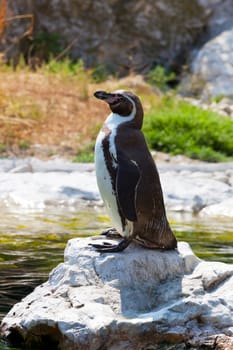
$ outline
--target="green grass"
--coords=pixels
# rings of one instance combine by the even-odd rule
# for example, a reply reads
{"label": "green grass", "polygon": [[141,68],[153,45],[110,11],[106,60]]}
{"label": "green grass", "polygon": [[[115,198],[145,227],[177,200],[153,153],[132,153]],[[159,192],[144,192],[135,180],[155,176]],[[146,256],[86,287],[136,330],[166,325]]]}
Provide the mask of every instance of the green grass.
{"label": "green grass", "polygon": [[85,163],[90,163],[94,162],[94,155],[92,151],[92,153],[88,152],[84,152],[86,153],[82,153],[77,156],[74,160],[74,162]]}
{"label": "green grass", "polygon": [[164,96],[159,104],[147,112],[144,121],[144,132],[150,148],[176,155],[179,154],[184,154],[192,158],[213,162],[233,160],[233,123],[231,119],[208,110],[204,110],[188,103],[168,96]]}
{"label": "green grass", "polygon": [[93,162],[94,160],[94,152],[95,140],[92,141],[80,149],[79,148],[76,158],[72,161],[76,162],[80,162],[85,163]]}
{"label": "green grass", "polygon": [[44,70],[54,74],[58,74],[62,76],[63,77],[69,77],[82,75],[87,73],[86,72],[83,61],[81,59],[76,62],[72,62],[69,58],[66,58],[57,62],[55,59],[51,59],[51,61],[47,64],[46,64],[41,68],[44,69]]}

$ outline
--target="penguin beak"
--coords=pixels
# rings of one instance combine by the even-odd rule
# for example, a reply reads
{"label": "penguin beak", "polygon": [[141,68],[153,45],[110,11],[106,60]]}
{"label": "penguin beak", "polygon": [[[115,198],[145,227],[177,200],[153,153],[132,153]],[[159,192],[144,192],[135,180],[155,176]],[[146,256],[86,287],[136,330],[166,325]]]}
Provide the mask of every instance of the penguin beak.
{"label": "penguin beak", "polygon": [[95,97],[104,101],[109,104],[113,104],[119,101],[119,96],[120,98],[119,94],[115,93],[108,93],[104,91],[96,91],[94,94]]}

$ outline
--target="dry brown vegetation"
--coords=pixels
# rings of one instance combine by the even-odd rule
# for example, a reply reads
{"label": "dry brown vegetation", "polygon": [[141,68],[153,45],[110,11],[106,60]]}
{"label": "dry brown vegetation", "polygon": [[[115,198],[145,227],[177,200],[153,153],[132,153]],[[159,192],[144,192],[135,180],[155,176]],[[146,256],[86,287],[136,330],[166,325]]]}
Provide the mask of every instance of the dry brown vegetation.
{"label": "dry brown vegetation", "polygon": [[[109,111],[106,105],[97,100],[93,96],[93,92],[98,89],[112,90],[129,87],[135,90],[140,90],[141,94],[148,92],[151,88],[138,77],[133,77],[118,81],[113,79],[101,84],[96,84],[92,82],[87,72],[81,75],[66,75],[49,73],[44,70],[33,72],[29,72],[24,68],[15,72],[5,69],[0,70],[0,149],[1,155],[33,155],[47,158],[55,154],[73,157],[80,150],[91,142],[93,143],[99,128]],[[145,104],[149,106],[152,102],[148,100]]]}
{"label": "dry brown vegetation", "polygon": [[23,149],[27,153],[32,151],[29,146],[34,144],[47,145],[47,156],[54,152],[65,151],[72,153],[76,151],[78,146],[90,141],[93,132],[101,121],[101,109],[105,107],[101,104],[97,106],[96,101],[91,97],[91,88],[84,100],[80,94],[77,84],[73,81],[65,81],[56,76],[45,75],[40,73],[29,73],[21,72],[16,74],[11,74],[7,73],[1,74],[0,93],[0,141],[2,148],[6,147],[7,152],[17,153]]}
{"label": "dry brown vegetation", "polygon": [[[57,56],[50,60],[48,64],[37,65],[35,72],[29,71],[30,60],[35,58],[28,56],[28,65],[18,57],[17,62],[12,61],[9,67],[0,61],[0,156],[37,156],[47,158],[56,155],[60,155],[73,158],[84,149],[93,145],[100,126],[108,113],[108,107],[93,97],[93,92],[98,89],[114,90],[121,87],[125,87],[126,81],[120,83],[116,80],[109,80],[105,83],[99,84],[94,83],[90,71],[86,70],[82,62],[73,63],[67,58],[63,57],[69,49],[70,45]],[[33,34],[34,26],[34,18],[32,14],[27,14],[20,16],[13,16],[10,11],[7,0],[0,0],[0,39],[4,37],[4,32],[6,28],[19,19],[28,21],[25,32],[19,37],[14,39],[15,44],[28,35],[35,41]],[[55,44],[53,36],[42,39],[46,45],[47,40]],[[150,87],[139,79],[142,90]],[[4,59],[4,51],[0,55]]]}

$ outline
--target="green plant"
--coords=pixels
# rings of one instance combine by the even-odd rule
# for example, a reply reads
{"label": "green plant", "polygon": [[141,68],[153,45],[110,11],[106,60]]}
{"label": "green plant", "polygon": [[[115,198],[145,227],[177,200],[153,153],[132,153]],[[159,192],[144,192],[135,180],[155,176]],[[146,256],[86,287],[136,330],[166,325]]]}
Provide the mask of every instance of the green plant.
{"label": "green plant", "polygon": [[66,58],[58,61],[54,59],[55,60],[51,60],[46,66],[42,67],[42,71],[45,71],[49,73],[55,74],[64,81],[71,83],[75,87],[77,87],[79,98],[83,101],[87,101],[89,97],[89,84],[91,80],[91,71],[87,70],[82,59],[77,60],[79,61],[73,62],[70,58]]}
{"label": "green plant", "polygon": [[43,33],[43,31],[37,34],[36,34],[32,40],[31,49],[31,54],[34,56],[38,56],[42,59],[46,61],[48,61],[51,56],[53,57],[58,55],[63,49],[63,48],[61,44],[61,39],[59,34],[57,33],[52,33],[44,31]]}
{"label": "green plant", "polygon": [[216,102],[217,103],[221,102],[221,100],[226,96],[224,94],[220,94],[216,96],[211,98],[211,100],[210,98],[211,102]]}
{"label": "green plant", "polygon": [[82,153],[82,152],[75,158],[74,162],[85,163],[92,163],[94,160],[94,155],[89,153]]}
{"label": "green plant", "polygon": [[19,140],[18,144],[20,149],[23,150],[27,150],[30,146],[31,143],[29,142],[31,141]]}
{"label": "green plant", "polygon": [[35,102],[32,98],[25,98],[25,96],[13,96],[12,98],[8,100],[8,105],[6,109],[5,110],[11,117],[24,119],[27,124],[30,124],[38,120],[42,117],[43,113],[40,104]]}
{"label": "green plant", "polygon": [[233,122],[227,117],[221,116],[214,112],[208,110],[204,110],[188,103],[168,96],[164,96],[159,105],[148,112],[145,119],[144,128],[145,135],[150,147],[155,149],[173,154],[185,154],[190,157],[210,161],[223,161],[232,159],[233,155]]}
{"label": "green plant", "polygon": [[7,146],[5,144],[1,143],[0,144],[0,153],[5,152],[7,148]]}
{"label": "green plant", "polygon": [[74,72],[76,79],[77,84],[78,82],[79,92],[79,98],[83,101],[87,101],[89,97],[89,88],[90,78],[91,72],[85,69],[85,66],[83,60],[81,60],[81,59],[77,61],[74,67]]}
{"label": "green plant", "polygon": [[83,62],[81,59],[75,62],[74,62],[68,57],[65,58],[61,60],[51,59],[49,63],[44,67],[46,71],[52,73],[56,74],[61,75],[64,77],[70,77],[81,73],[85,70]]}
{"label": "green plant", "polygon": [[108,76],[106,69],[105,69],[104,65],[99,65],[97,66],[93,69],[91,74],[92,80],[96,83],[100,83],[106,81]]}
{"label": "green plant", "polygon": [[162,91],[166,91],[168,88],[168,87],[167,83],[175,78],[175,73],[173,72],[166,72],[165,68],[159,65],[158,65],[148,73],[147,79],[149,83],[156,86]]}
{"label": "green plant", "polygon": [[86,163],[95,161],[94,160],[94,141],[92,141],[80,149],[79,148],[78,153],[75,159],[74,158],[74,162],[81,162]]}

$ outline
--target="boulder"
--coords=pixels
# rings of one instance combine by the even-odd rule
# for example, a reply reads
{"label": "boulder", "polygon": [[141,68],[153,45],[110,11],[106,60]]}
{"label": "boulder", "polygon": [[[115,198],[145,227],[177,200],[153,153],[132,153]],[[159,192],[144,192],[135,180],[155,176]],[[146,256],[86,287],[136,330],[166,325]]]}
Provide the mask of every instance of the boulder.
{"label": "boulder", "polygon": [[196,82],[192,87],[193,89],[198,88],[201,94],[203,100],[207,100],[213,97],[219,97],[223,96],[233,98],[233,27],[231,29],[224,31],[208,42],[200,49],[192,63],[192,73],[193,75],[192,80]]}
{"label": "boulder", "polygon": [[232,21],[233,11],[232,0],[199,0],[199,4],[205,9],[205,11],[209,16],[208,20],[208,24],[205,29],[201,38],[202,43],[212,39],[218,35],[222,32],[229,29],[233,27]]}
{"label": "boulder", "polygon": [[[224,181],[224,171],[222,174],[222,179],[218,178],[214,173],[198,171],[198,170],[191,172],[190,169],[177,172],[171,171],[165,173],[161,172],[161,182],[164,193],[164,197],[167,210],[173,212],[185,212],[193,214],[202,213],[204,209],[215,204],[221,204],[222,208],[220,217],[224,211],[226,216],[232,217],[232,210],[228,210],[227,200],[232,199],[233,193],[232,187]],[[215,215],[216,217],[217,211]]]}
{"label": "boulder", "polygon": [[186,242],[179,242],[177,251],[148,250],[133,244],[121,253],[100,254],[88,244],[104,240],[98,237],[73,239],[68,242],[64,256],[64,263],[59,264],[50,274],[48,281],[38,287],[29,295],[13,307],[3,320],[1,326],[1,334],[15,345],[19,345],[25,342],[32,347],[46,348],[73,349],[108,350],[163,349],[162,344],[169,344],[176,349],[186,349],[186,346],[195,346],[206,345],[205,349],[220,349],[218,342],[232,345],[233,341],[233,265],[216,262],[206,262],[196,257]]}
{"label": "boulder", "polygon": [[226,199],[219,203],[213,204],[204,208],[201,212],[201,216],[217,217],[228,218],[233,218],[233,198],[228,198],[230,199]]}

